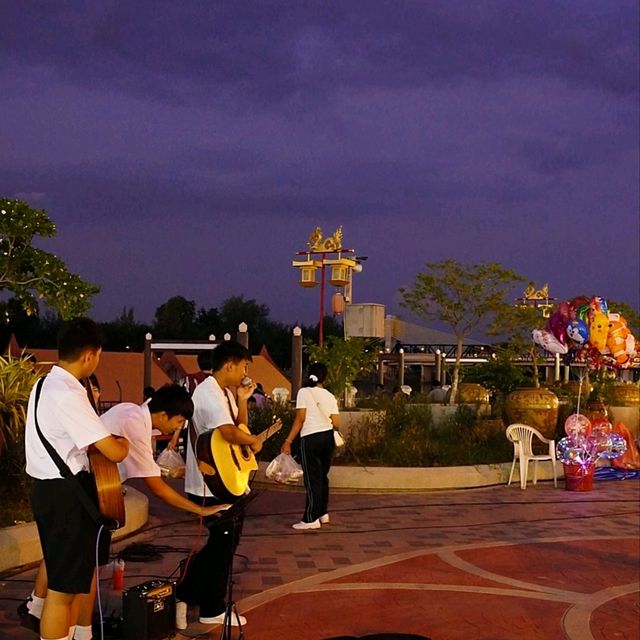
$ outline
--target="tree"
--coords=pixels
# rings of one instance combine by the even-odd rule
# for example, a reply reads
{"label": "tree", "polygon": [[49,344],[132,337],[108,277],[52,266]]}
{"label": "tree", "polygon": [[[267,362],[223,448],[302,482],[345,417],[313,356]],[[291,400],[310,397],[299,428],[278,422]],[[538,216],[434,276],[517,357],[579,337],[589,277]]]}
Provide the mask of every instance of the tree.
{"label": "tree", "polygon": [[9,290],[28,314],[37,314],[39,310],[38,300],[42,299],[47,306],[59,312],[63,319],[83,314],[89,309],[92,296],[99,292],[99,287],[86,282],[78,275],[70,272],[62,260],[55,255],[34,247],[32,243],[37,236],[50,238],[56,235],[55,225],[43,209],[31,209],[25,202],[0,198],[0,290]]}
{"label": "tree", "polygon": [[417,274],[412,287],[399,289],[403,299],[401,305],[428,320],[435,320],[447,324],[456,336],[456,358],[453,371],[453,380],[451,394],[451,402],[455,402],[459,379],[460,365],[463,349],[463,342],[473,332],[483,330],[511,305],[504,301],[506,296],[517,282],[523,281],[522,277],[497,263],[488,263],[468,265],[452,260],[446,260],[433,263],[426,263],[427,271]]}
{"label": "tree", "polygon": [[114,321],[101,323],[106,339],[106,348],[112,351],[143,351],[145,344],[145,335],[151,331],[151,327],[146,324],[137,322],[134,317],[134,308],[123,307],[122,313]]}
{"label": "tree", "polygon": [[534,387],[540,387],[538,363],[542,360],[539,354],[539,350],[532,337],[532,330],[543,327],[545,320],[542,311],[532,306],[524,305],[506,306],[499,316],[494,317],[492,324],[487,331],[488,335],[508,337],[502,351],[507,359],[520,357],[527,353],[532,361]]}
{"label": "tree", "polygon": [[203,337],[197,335],[195,307],[195,302],[186,299],[182,296],[174,296],[166,302],[156,309],[154,322],[152,332],[154,336],[160,339],[181,340],[197,339]]}
{"label": "tree", "polygon": [[329,336],[324,342],[323,346],[316,345],[312,342],[307,342],[305,346],[310,360],[320,362],[327,366],[327,375],[326,386],[336,396],[341,397],[349,384],[358,377],[365,375],[373,370],[377,359],[377,351],[371,347],[371,342],[363,338],[353,338],[346,340],[336,336]]}

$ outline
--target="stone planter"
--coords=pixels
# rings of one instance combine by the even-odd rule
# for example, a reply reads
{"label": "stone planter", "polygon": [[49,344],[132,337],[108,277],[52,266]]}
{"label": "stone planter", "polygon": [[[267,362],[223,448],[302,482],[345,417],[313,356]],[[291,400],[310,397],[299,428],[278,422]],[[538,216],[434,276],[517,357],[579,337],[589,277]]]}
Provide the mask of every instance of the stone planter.
{"label": "stone planter", "polygon": [[554,438],[558,418],[559,406],[559,399],[550,389],[542,388],[523,388],[517,389],[508,395],[505,401],[505,410],[510,423],[522,423],[535,428],[548,438]]}

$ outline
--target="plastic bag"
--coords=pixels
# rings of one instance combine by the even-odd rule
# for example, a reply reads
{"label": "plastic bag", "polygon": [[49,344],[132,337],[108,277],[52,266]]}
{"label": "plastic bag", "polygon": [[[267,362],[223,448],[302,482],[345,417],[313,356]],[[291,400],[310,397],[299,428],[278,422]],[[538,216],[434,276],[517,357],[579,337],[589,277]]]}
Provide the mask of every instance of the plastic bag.
{"label": "plastic bag", "polygon": [[166,448],[159,455],[156,461],[161,470],[162,475],[174,478],[179,478],[184,477],[186,464],[181,455],[174,450]]}
{"label": "plastic bag", "polygon": [[265,473],[267,478],[279,483],[296,483],[302,478],[303,474],[302,468],[289,454],[281,453],[269,463]]}
{"label": "plastic bag", "polygon": [[341,448],[345,446],[345,441],[343,436],[339,430],[335,429],[334,430],[333,434],[334,436],[334,440],[336,448]]}

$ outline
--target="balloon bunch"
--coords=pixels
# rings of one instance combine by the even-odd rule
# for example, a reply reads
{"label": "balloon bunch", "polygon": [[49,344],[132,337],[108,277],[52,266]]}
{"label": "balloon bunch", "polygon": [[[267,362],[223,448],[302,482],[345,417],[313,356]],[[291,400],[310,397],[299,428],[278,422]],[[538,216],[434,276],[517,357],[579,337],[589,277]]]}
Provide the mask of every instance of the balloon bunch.
{"label": "balloon bunch", "polygon": [[614,432],[611,423],[604,418],[597,418],[591,421],[584,415],[577,413],[569,416],[565,422],[565,431],[567,435],[558,442],[556,448],[556,454],[559,461],[566,465],[576,465],[585,470],[594,465],[598,458],[603,458],[611,460],[620,457],[625,453],[627,446],[626,440],[618,433]]}
{"label": "balloon bunch", "polygon": [[532,330],[532,338],[535,343],[550,353],[565,355],[568,362],[575,360],[585,362],[590,370],[597,370],[604,366],[612,368],[629,368],[636,354],[636,341],[627,326],[626,320],[620,314],[609,312],[606,301],[600,297],[576,297],[569,301],[560,301],[544,328]]}

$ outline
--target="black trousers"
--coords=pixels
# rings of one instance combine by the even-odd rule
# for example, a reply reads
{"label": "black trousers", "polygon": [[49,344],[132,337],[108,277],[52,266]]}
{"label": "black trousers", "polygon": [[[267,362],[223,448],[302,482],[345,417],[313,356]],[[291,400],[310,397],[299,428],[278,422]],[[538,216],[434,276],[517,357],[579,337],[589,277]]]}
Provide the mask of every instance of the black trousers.
{"label": "black trousers", "polygon": [[306,490],[306,503],[303,522],[312,522],[328,512],[329,488],[328,474],[330,469],[332,456],[335,448],[333,429],[331,429],[302,437],[300,447],[301,463],[304,473],[304,482]]}
{"label": "black trousers", "polygon": [[[220,517],[213,516],[205,519],[205,523],[209,530],[207,543],[195,554],[189,557],[176,588],[176,598],[190,605],[199,605],[199,617],[214,617],[224,612],[226,607],[226,595],[235,552],[239,542],[243,523],[243,516],[240,511],[232,517],[226,516],[223,511]],[[205,498],[186,493],[187,497],[193,502],[199,505],[210,506],[223,503],[215,498]]]}

